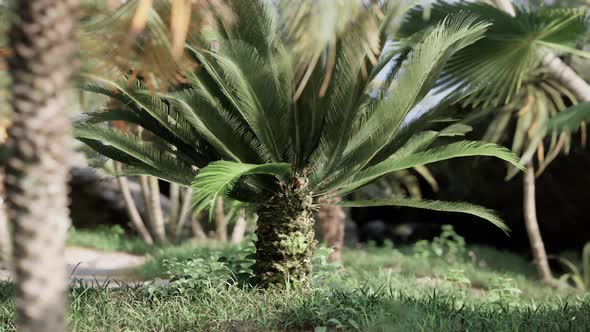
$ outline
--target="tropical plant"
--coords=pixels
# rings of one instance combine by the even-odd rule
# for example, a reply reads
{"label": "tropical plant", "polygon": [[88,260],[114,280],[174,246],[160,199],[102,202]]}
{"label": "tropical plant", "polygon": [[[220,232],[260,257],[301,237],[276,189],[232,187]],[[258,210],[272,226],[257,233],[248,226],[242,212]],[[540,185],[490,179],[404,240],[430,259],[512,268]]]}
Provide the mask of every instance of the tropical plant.
{"label": "tropical plant", "polygon": [[[459,2],[455,3],[437,2],[429,7],[430,18],[428,22],[424,21],[424,7],[417,7],[410,11],[401,30],[403,34],[410,35],[438,24],[448,15],[460,12],[476,13],[480,20],[492,23],[485,37],[460,51],[449,61],[439,85],[443,88],[453,88],[477,85],[480,90],[464,100],[462,104],[481,109],[474,119],[487,115],[493,116],[483,140],[497,142],[505,138],[513,118],[516,122],[512,141],[512,150],[521,156],[521,163],[528,167],[523,179],[525,223],[530,241],[534,259],[541,278],[548,283],[554,283],[536,216],[535,187],[535,176],[539,176],[551,161],[561,152],[569,150],[570,131],[563,127],[554,126],[548,130],[551,119],[562,112],[569,113],[568,103],[577,103],[576,94],[544,64],[547,49],[587,56],[572,46],[586,31],[588,24],[586,9],[564,9],[540,8],[533,10],[516,8],[508,12],[480,2]],[[568,116],[568,125],[585,129],[583,122],[571,123],[576,119],[585,119],[584,112],[577,108],[577,115]],[[516,175],[516,168],[508,171],[508,179]],[[537,171],[534,165],[535,154],[538,160]],[[549,142],[544,138],[551,137]]]}
{"label": "tropical plant", "polygon": [[9,129],[7,145],[9,154],[5,179],[7,200],[11,221],[14,226],[14,265],[17,283],[16,304],[19,331],[64,331],[66,327],[65,312],[67,281],[64,253],[64,244],[69,222],[67,178],[69,174],[71,130],[69,116],[64,112],[68,104],[68,91],[70,78],[77,68],[75,59],[77,51],[75,32],[78,1],[32,0],[16,2],[14,8],[15,17],[10,28],[10,43],[11,53],[8,64],[12,85],[12,123]]}
{"label": "tropical plant", "polygon": [[582,253],[582,266],[580,270],[572,261],[565,258],[558,258],[561,263],[571,271],[566,273],[559,278],[562,283],[567,283],[571,281],[576,289],[583,291],[590,291],[590,243],[587,243],[584,247]]}
{"label": "tropical plant", "polygon": [[[214,48],[186,45],[200,65],[199,71],[182,73],[190,83],[181,89],[168,93],[152,93],[140,81],[131,87],[124,82],[89,76],[94,82],[84,88],[118,99],[119,104],[104,111],[92,113],[76,124],[76,137],[100,153],[125,164],[121,175],[147,174],[194,188],[192,198],[196,213],[208,207],[212,216],[218,197],[226,197],[252,205],[258,213],[255,273],[257,282],[264,285],[288,282],[305,285],[310,281],[312,256],[314,248],[313,216],[317,202],[332,197],[344,196],[394,171],[457,157],[481,155],[498,157],[518,166],[517,158],[507,150],[494,144],[471,141],[448,142],[454,136],[461,136],[466,130],[465,125],[453,125],[437,130],[431,129],[445,105],[464,96],[465,90],[457,90],[428,112],[412,112],[420,102],[425,102],[447,60],[458,51],[482,38],[487,25],[464,13],[450,17],[419,37],[418,45],[384,50],[382,42],[379,58],[371,62],[371,56],[357,48],[363,27],[352,24],[337,42],[332,67],[323,61],[313,67],[308,81],[299,95],[293,78],[296,65],[282,39],[282,29],[271,3],[257,1],[231,1],[232,10],[239,15],[234,25],[225,27],[216,38]],[[490,210],[469,204],[418,200],[405,197],[395,197],[376,200],[336,203],[341,206],[363,206],[394,205],[474,214],[506,230],[501,220]],[[111,121],[124,121],[137,124],[154,134],[150,140],[103,125]],[[381,9],[385,15],[379,19],[383,40],[387,39],[392,7],[385,1]],[[378,74],[385,74],[378,96],[368,94]],[[334,70],[325,92],[320,87],[325,80],[326,70]],[[386,68],[393,56],[404,59],[391,68]]]}

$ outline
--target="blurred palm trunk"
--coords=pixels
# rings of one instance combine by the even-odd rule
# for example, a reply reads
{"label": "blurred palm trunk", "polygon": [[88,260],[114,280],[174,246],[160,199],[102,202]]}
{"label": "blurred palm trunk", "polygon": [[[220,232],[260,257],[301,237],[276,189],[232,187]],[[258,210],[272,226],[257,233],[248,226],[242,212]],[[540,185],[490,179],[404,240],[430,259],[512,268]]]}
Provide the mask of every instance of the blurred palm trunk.
{"label": "blurred palm trunk", "polygon": [[535,171],[533,166],[529,163],[527,166],[526,173],[523,178],[524,206],[524,215],[526,228],[533,256],[534,262],[540,277],[545,282],[550,284],[554,281],[549,265],[547,255],[539,227],[536,212],[535,183]]}
{"label": "blurred palm trunk", "polygon": [[227,242],[228,235],[227,234],[227,224],[226,217],[224,211],[224,203],[223,198],[219,197],[216,202],[215,209],[215,215],[214,217],[216,229],[216,239],[222,242]]}
{"label": "blurred palm trunk", "polygon": [[329,260],[333,262],[341,260],[341,254],[344,243],[344,236],[346,215],[341,206],[331,205],[341,200],[337,197],[328,200],[321,203],[318,215],[323,232],[323,239],[327,246],[333,249],[333,252],[329,255]]}
{"label": "blurred palm trunk", "polygon": [[45,331],[60,332],[66,329],[65,311],[67,280],[64,247],[67,230],[70,224],[68,205],[68,189],[69,165],[73,157],[71,149],[71,127],[67,110],[70,103],[68,94],[70,79],[78,67],[76,59],[77,47],[75,32],[79,3],[75,0],[29,0],[15,2],[14,10],[18,17],[13,20],[10,32],[10,43],[12,50],[9,66],[11,77],[13,121],[9,131],[7,144],[9,157],[6,169],[6,191],[9,213],[14,229],[14,264],[16,280],[16,297],[17,331]]}
{"label": "blurred palm trunk", "polygon": [[247,227],[247,221],[245,217],[245,212],[242,208],[240,210],[232,231],[231,239],[231,243],[236,244],[238,244],[243,241]]}
{"label": "blurred palm trunk", "polygon": [[[120,190],[123,196],[126,209],[131,222],[143,241],[149,244],[153,244],[153,239],[145,225],[139,213],[130,191],[129,186],[128,179],[122,176],[117,177],[117,181]],[[115,161],[115,170],[119,173],[121,170],[121,164]]]}
{"label": "blurred palm trunk", "polygon": [[151,233],[157,243],[161,244],[166,242],[166,236],[163,212],[162,211],[159,186],[157,178],[150,176],[140,176],[140,184],[146,207]]}
{"label": "blurred palm trunk", "polygon": [[177,225],[181,207],[180,204],[180,187],[178,184],[174,183],[170,183],[169,195],[171,204],[169,220],[171,225]]}
{"label": "blurred palm trunk", "polygon": [[10,234],[9,230],[8,217],[6,213],[4,201],[5,194],[3,184],[3,169],[0,169],[0,267],[10,268],[11,264],[12,256],[12,246],[10,242]]}

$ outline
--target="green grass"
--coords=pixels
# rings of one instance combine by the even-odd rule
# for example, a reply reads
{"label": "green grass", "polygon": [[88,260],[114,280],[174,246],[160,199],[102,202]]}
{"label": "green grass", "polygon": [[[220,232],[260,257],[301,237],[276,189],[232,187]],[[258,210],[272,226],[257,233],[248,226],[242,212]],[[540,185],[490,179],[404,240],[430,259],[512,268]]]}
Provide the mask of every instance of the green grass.
{"label": "green grass", "polygon": [[[101,248],[124,249],[131,252],[148,254],[150,259],[143,271],[146,276],[166,276],[166,271],[175,276],[175,281],[168,287],[121,288],[117,289],[77,287],[70,291],[71,301],[69,315],[72,331],[586,331],[590,330],[590,296],[567,289],[554,289],[538,284],[532,264],[522,257],[485,247],[469,246],[453,238],[442,237],[433,242],[403,248],[383,247],[345,248],[342,266],[325,262],[325,249],[316,257],[313,289],[307,291],[295,290],[263,290],[249,288],[239,283],[227,284],[232,271],[236,276],[244,255],[252,250],[251,246],[225,247],[194,243],[151,249],[110,239],[102,241],[95,239],[88,242]],[[14,329],[13,286],[4,282],[0,287],[0,331]],[[70,243],[82,244],[82,235],[70,236]]]}

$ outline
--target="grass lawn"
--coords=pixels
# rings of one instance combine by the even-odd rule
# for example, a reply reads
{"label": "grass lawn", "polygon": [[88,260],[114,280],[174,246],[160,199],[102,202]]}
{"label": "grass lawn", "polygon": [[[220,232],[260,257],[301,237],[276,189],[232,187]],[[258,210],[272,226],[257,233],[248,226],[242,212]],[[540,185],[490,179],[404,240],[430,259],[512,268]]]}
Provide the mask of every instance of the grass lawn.
{"label": "grass lawn", "polygon": [[[173,276],[171,287],[160,287],[107,289],[80,287],[72,289],[69,317],[72,330],[77,331],[389,331],[590,331],[590,296],[567,289],[554,289],[541,286],[535,279],[535,270],[525,258],[484,247],[469,247],[451,236],[440,238],[431,243],[422,242],[410,247],[396,248],[389,246],[383,248],[369,247],[345,250],[342,265],[326,263],[326,250],[320,250],[315,262],[314,288],[310,290],[268,290],[252,289],[239,282],[247,274],[250,261],[247,256],[252,250],[251,246],[233,247],[216,247],[194,244],[145,250],[151,258],[142,270],[145,276]],[[13,287],[5,283],[0,285],[0,331],[13,329]],[[118,246],[112,241],[109,248],[141,253],[140,246]],[[82,244],[70,236],[70,244]]]}

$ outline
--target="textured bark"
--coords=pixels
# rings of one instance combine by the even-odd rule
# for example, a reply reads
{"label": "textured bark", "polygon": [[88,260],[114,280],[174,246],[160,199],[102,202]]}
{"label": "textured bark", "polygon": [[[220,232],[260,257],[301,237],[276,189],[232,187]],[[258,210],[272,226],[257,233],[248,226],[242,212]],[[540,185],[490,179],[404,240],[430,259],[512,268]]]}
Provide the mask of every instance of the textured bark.
{"label": "textured bark", "polygon": [[8,217],[6,213],[4,201],[5,194],[3,184],[3,171],[4,170],[0,169],[0,268],[10,268],[11,264],[12,256],[12,245],[10,241],[10,235],[9,230]]}
{"label": "textured bark", "polygon": [[232,231],[231,239],[231,243],[233,244],[237,244],[241,243],[244,238],[247,227],[247,222],[244,215],[245,214],[243,209],[239,211],[239,214]]}
{"label": "textured bark", "polygon": [[307,193],[295,190],[289,192],[278,194],[270,199],[258,209],[256,252],[256,261],[254,267],[257,283],[262,286],[278,285],[282,286],[288,283],[296,286],[307,287],[311,284],[312,262],[313,255],[316,244],[313,227],[314,223],[313,217],[314,213],[311,196]]}
{"label": "textured bark", "polygon": [[[132,197],[127,178],[123,177],[117,177],[117,182],[124,199],[126,209],[130,219],[135,229],[138,233],[144,242],[149,244],[153,244],[153,240],[141,217],[139,212]],[[115,168],[117,171],[121,171],[121,165],[117,162],[115,162]]]}
{"label": "textured bark", "polygon": [[332,205],[340,200],[340,198],[333,198],[329,200],[321,203],[318,216],[322,228],[324,241],[328,247],[333,249],[333,251],[328,258],[331,262],[339,261],[341,257],[341,254],[344,243],[344,236],[346,215],[341,206]]}
{"label": "textured bark", "polygon": [[64,255],[64,243],[70,222],[68,207],[68,188],[69,164],[72,157],[71,146],[70,120],[67,113],[69,80],[77,67],[75,28],[77,18],[78,2],[74,0],[30,0],[14,2],[17,16],[10,30],[10,40],[12,55],[9,61],[9,68],[12,79],[12,97],[13,119],[7,144],[9,155],[5,181],[9,214],[14,225],[14,260],[17,288],[16,295],[17,329],[21,331],[64,331],[66,327],[65,314],[67,279]]}
{"label": "textured bark", "polygon": [[218,198],[216,202],[214,219],[216,228],[216,239],[222,242],[227,242],[227,224],[226,217],[224,213],[224,202],[222,198]]}
{"label": "textured bark", "polygon": [[553,283],[553,277],[550,269],[544,244],[539,227],[536,212],[535,187],[535,171],[532,165],[529,164],[523,179],[524,201],[524,207],[525,223],[535,265],[542,280],[547,283]]}
{"label": "textured bark", "polygon": [[[551,52],[546,50],[541,53],[543,65],[553,77],[570,90],[581,100],[586,101],[590,101],[590,85],[565,63]],[[516,15],[515,10],[510,0],[491,0],[493,5],[512,16]]]}
{"label": "textured bark", "polygon": [[155,238],[158,243],[165,243],[166,241],[165,221],[162,209],[160,198],[160,191],[159,186],[158,179],[150,176],[148,179],[149,191],[149,199],[148,210],[151,217],[152,225],[151,225],[153,234]]}

